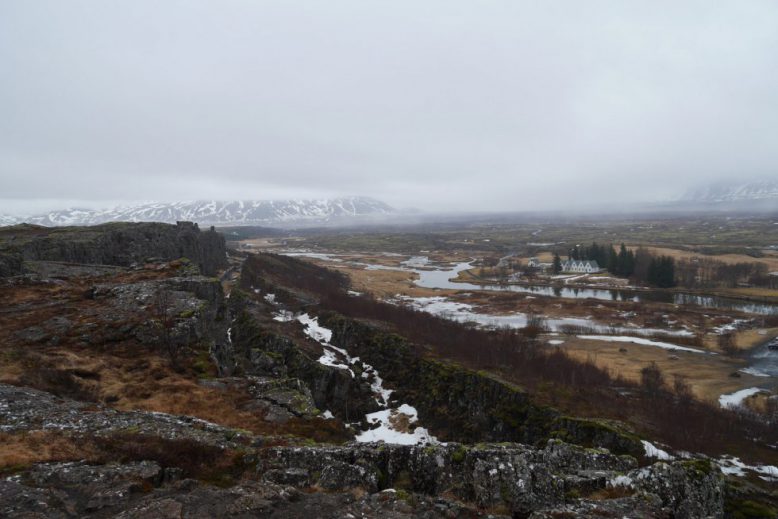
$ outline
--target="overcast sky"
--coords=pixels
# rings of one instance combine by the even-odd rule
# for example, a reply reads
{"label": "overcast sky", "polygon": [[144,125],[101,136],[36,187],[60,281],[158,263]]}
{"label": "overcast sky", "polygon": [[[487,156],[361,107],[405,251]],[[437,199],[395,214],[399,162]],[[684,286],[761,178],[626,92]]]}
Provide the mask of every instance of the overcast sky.
{"label": "overcast sky", "polygon": [[778,178],[778,2],[773,0],[736,2],[686,1],[367,1],[339,1],[3,0],[0,4],[0,213],[21,213],[75,204],[100,207],[133,200],[272,199],[360,194],[374,196],[396,206],[436,210],[524,210],[673,198],[688,187],[726,178]]}

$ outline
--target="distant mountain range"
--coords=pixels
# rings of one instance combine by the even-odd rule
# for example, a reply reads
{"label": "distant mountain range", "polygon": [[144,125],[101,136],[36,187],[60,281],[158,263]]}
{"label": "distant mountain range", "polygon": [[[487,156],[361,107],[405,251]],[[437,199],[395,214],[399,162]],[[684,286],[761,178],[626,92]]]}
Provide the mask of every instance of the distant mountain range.
{"label": "distant mountain range", "polygon": [[90,225],[121,221],[137,222],[148,221],[171,223],[178,221],[193,221],[203,225],[252,225],[275,226],[314,225],[376,219],[396,213],[394,209],[381,201],[365,197],[342,197],[333,199],[269,201],[221,201],[161,202],[101,210],[76,208],[54,211],[27,217],[0,216],[0,225],[11,225],[23,222],[47,226]]}
{"label": "distant mountain range", "polygon": [[767,200],[774,200],[778,203],[778,181],[760,181],[758,182],[750,182],[735,184],[715,184],[701,188],[694,189],[689,191],[682,197],[682,201],[688,201],[708,203],[725,203],[746,201]]}

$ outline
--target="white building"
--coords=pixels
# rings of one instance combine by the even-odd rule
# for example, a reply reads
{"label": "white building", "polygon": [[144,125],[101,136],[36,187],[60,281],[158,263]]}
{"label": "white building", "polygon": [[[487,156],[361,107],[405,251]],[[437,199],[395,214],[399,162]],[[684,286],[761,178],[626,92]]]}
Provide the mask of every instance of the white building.
{"label": "white building", "polygon": [[562,272],[571,273],[596,273],[602,270],[596,261],[592,260],[567,260],[562,262]]}

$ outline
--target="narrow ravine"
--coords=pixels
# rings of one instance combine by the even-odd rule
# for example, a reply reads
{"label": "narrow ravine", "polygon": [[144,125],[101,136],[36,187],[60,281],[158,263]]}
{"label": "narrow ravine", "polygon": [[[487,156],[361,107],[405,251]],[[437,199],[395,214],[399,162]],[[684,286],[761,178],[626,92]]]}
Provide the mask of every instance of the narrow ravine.
{"label": "narrow ravine", "polygon": [[369,383],[377,404],[382,408],[378,411],[367,414],[365,418],[370,427],[357,433],[355,439],[359,442],[382,442],[401,445],[434,444],[441,443],[425,428],[420,426],[418,412],[416,408],[407,403],[401,403],[391,400],[392,390],[385,387],[384,382],[377,370],[357,357],[351,357],[347,351],[331,344],[332,331],[318,323],[318,317],[313,317],[306,313],[295,314],[281,310],[274,314],[274,320],[281,322],[296,321],[303,325],[305,334],[323,347],[323,351],[317,362],[323,365],[347,371],[352,377],[356,377],[355,370],[361,373],[361,378]]}

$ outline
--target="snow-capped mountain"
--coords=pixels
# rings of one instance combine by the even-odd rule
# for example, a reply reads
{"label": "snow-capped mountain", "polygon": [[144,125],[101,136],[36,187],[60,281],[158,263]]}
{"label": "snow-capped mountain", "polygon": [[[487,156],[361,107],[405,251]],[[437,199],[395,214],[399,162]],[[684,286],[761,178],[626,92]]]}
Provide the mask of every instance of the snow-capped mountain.
{"label": "snow-capped mountain", "polygon": [[13,224],[19,223],[19,219],[11,216],[1,215],[0,216],[0,226],[15,225]]}
{"label": "snow-capped mountain", "polygon": [[778,205],[778,181],[760,181],[735,184],[730,183],[724,184],[715,184],[691,190],[686,193],[682,198],[683,201],[714,204],[753,201],[764,201],[775,200]]}
{"label": "snow-capped mountain", "polygon": [[379,200],[363,197],[343,197],[332,199],[269,201],[220,201],[160,202],[103,210],[83,209],[75,208],[55,211],[28,217],[0,217],[0,225],[10,225],[23,222],[47,226],[82,225],[92,225],[109,222],[126,221],[132,222],[149,221],[172,223],[179,221],[193,221],[203,225],[265,225],[274,226],[297,225],[314,225],[376,218],[394,213],[394,209]]}

